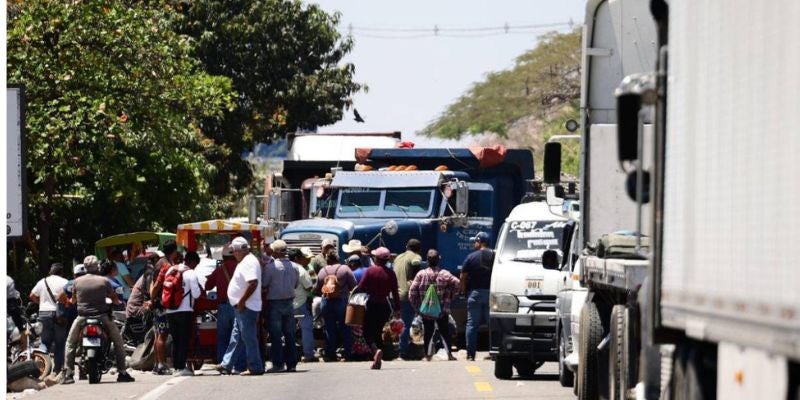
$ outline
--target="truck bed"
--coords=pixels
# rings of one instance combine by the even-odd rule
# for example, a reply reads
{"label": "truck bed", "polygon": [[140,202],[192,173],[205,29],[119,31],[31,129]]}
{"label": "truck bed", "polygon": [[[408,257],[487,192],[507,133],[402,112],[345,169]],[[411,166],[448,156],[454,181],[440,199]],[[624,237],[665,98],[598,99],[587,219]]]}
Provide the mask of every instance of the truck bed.
{"label": "truck bed", "polygon": [[646,278],[649,261],[645,260],[623,259],[618,259],[612,258],[606,259],[593,256],[588,256],[584,258],[583,266],[584,270],[584,278],[589,285],[595,288],[601,288],[625,291],[635,291],[639,289]]}

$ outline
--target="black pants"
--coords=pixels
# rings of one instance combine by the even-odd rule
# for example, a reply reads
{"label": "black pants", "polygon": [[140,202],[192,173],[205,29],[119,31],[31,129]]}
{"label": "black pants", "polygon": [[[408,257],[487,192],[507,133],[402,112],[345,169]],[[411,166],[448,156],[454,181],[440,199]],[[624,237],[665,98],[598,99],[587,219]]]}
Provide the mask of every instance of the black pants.
{"label": "black pants", "polygon": [[388,321],[391,313],[391,309],[389,305],[386,301],[381,301],[377,302],[368,302],[366,308],[364,326],[363,328],[364,338],[367,344],[371,346],[374,345],[379,349],[383,349],[382,331],[384,326]]}
{"label": "black pants", "polygon": [[444,312],[438,320],[423,318],[424,336],[424,346],[426,356],[431,356],[436,352],[431,347],[435,326],[438,327],[438,333],[441,337],[444,343],[448,355],[451,354],[450,349],[449,314],[445,313]]}
{"label": "black pants", "polygon": [[172,349],[173,367],[177,370],[181,370],[186,368],[186,364],[188,353],[188,348],[191,337],[192,329],[192,323],[194,320],[192,312],[179,312],[167,314],[170,334],[172,335]]}

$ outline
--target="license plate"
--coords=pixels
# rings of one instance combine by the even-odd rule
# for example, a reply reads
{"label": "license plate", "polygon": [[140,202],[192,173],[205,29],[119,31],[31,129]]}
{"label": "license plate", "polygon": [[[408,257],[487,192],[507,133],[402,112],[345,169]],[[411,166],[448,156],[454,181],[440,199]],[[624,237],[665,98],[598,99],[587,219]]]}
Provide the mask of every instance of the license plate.
{"label": "license plate", "polygon": [[543,287],[543,279],[528,279],[527,282],[527,289],[542,289]]}
{"label": "license plate", "polygon": [[101,345],[101,338],[97,337],[84,337],[82,343],[84,347],[100,347]]}

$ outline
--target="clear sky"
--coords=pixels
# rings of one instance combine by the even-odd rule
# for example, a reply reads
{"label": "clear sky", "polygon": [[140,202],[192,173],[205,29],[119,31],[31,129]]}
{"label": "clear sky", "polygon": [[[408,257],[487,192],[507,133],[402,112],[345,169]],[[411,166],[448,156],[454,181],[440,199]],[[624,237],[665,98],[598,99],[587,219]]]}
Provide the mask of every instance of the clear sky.
{"label": "clear sky", "polygon": [[[346,113],[343,120],[333,125],[320,128],[320,132],[402,131],[404,137],[427,146],[433,146],[440,143],[414,137],[412,133],[422,129],[475,82],[480,81],[486,73],[511,67],[515,57],[534,47],[538,36],[549,30],[566,31],[568,27],[514,30],[513,27],[569,22],[582,23],[585,0],[414,0],[392,1],[360,0],[314,0],[326,11],[340,11],[342,15],[341,31],[348,32],[348,26],[352,24],[355,43],[354,50],[345,59],[356,66],[356,80],[369,85],[369,92],[355,95],[355,107],[367,122],[361,124],[353,121],[352,109]],[[480,36],[492,31],[441,32],[439,37],[396,38],[395,37],[432,35],[434,26],[441,28],[474,28],[504,26],[512,27],[509,34],[497,32],[492,36]],[[430,32],[405,32],[366,30],[371,28],[386,29],[427,28]],[[447,34],[460,35],[478,35],[470,37],[442,37]],[[374,36],[388,36],[394,38],[378,38]]]}

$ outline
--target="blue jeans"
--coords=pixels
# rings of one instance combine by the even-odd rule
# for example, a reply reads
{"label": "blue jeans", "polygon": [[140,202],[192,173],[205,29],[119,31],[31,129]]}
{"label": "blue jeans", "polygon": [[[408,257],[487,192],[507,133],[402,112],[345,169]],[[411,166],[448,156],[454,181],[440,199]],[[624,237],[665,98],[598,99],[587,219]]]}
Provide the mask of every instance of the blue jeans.
{"label": "blue jeans", "polygon": [[41,346],[43,350],[54,354],[54,365],[53,371],[59,372],[64,367],[65,353],[65,349],[67,334],[67,326],[60,326],[55,323],[55,312],[50,312],[46,311],[41,313],[38,318],[42,325],[41,342]]}
{"label": "blue jeans", "polygon": [[310,309],[308,304],[304,304],[294,310],[294,315],[303,315],[301,322],[301,327],[302,345],[304,356],[307,358],[313,358],[315,354],[313,328],[313,322]]}
{"label": "blue jeans", "polygon": [[271,348],[270,353],[273,368],[295,368],[297,363],[295,334],[296,330],[296,322],[294,315],[293,299],[286,299],[284,300],[269,300],[269,328]]}
{"label": "blue jeans", "polygon": [[467,318],[466,331],[467,355],[473,357],[475,356],[477,349],[478,329],[481,323],[489,323],[489,289],[476,289],[469,292],[467,303]]}
{"label": "blue jeans", "polygon": [[[235,309],[230,303],[221,301],[218,306],[217,323],[217,363],[222,363],[225,354],[230,343],[231,336],[235,323]],[[239,357],[233,361],[233,369],[237,371],[244,371],[247,367],[245,354],[241,353]]]}
{"label": "blue jeans", "polygon": [[235,310],[235,323],[228,348],[223,359],[222,366],[230,371],[233,360],[239,360],[243,351],[246,356],[248,369],[254,373],[263,373],[263,363],[260,352],[257,336],[257,320],[260,313],[246,308],[243,311]]}
{"label": "blue jeans", "polygon": [[326,357],[335,357],[338,344],[340,339],[344,350],[344,358],[350,358],[352,347],[352,334],[350,328],[345,323],[345,316],[347,304],[347,299],[343,298],[335,299],[330,299],[322,298],[321,309],[325,325],[326,341],[326,349],[325,353]]}
{"label": "blue jeans", "polygon": [[405,326],[403,331],[400,336],[399,347],[400,357],[406,357],[409,344],[410,340],[410,328],[416,313],[413,307],[409,301],[401,301],[401,318]]}

